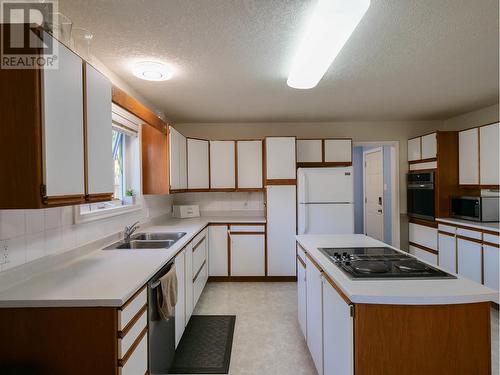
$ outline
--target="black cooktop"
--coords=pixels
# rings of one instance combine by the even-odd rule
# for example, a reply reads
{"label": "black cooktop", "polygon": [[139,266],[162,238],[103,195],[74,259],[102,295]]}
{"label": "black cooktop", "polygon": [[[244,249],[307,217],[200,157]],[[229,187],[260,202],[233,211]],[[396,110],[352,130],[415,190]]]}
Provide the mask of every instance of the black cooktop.
{"label": "black cooktop", "polygon": [[387,247],[359,247],[357,248],[320,248],[319,250],[325,255],[338,267],[353,280],[358,279],[415,279],[426,278],[439,279],[456,278],[456,277],[420,261],[412,256]]}

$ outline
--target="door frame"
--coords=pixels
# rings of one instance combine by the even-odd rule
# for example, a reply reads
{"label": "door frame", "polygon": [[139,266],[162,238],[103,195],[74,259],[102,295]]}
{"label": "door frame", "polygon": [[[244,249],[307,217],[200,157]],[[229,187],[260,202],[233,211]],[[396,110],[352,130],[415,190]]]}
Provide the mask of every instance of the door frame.
{"label": "door frame", "polygon": [[[363,151],[363,166],[362,164],[363,170],[363,217],[364,229],[365,235],[367,235],[366,228],[367,228],[366,205],[366,156],[369,154],[380,152],[382,161],[381,165],[382,169],[382,206],[383,208],[385,200],[383,196],[384,190],[384,183],[383,179],[384,173],[384,158],[383,147],[381,146],[369,150]],[[385,227],[385,219],[384,221],[385,213],[384,211],[382,207],[383,213],[382,220],[382,237],[384,240]]]}
{"label": "door frame", "polygon": [[371,146],[374,147],[391,146],[391,189],[392,199],[391,203],[392,209],[392,246],[399,248],[401,248],[401,235],[400,231],[401,227],[400,198],[401,200],[400,191],[401,186],[400,175],[400,170],[402,163],[406,163],[406,161],[402,162],[400,159],[400,141],[360,141],[356,142],[353,142],[353,147]]}

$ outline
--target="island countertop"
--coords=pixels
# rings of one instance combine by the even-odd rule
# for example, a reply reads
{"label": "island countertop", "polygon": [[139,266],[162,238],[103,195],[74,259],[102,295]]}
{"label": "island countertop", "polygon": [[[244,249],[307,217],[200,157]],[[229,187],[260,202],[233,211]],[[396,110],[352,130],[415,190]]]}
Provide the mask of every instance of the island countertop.
{"label": "island countertop", "polygon": [[457,279],[429,279],[393,280],[389,279],[373,280],[352,280],[322,253],[318,248],[330,247],[335,248],[358,247],[374,247],[387,246],[396,250],[400,250],[367,236],[359,234],[352,235],[299,235],[295,237],[299,244],[353,303],[373,304],[424,305],[454,304],[477,303],[477,302],[494,301],[497,295],[496,291],[457,275]]}

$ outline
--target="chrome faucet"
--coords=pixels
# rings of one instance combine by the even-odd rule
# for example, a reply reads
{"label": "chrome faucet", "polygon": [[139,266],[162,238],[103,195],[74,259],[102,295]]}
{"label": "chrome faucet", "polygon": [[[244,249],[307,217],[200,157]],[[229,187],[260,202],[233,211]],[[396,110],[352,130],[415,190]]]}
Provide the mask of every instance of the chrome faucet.
{"label": "chrome faucet", "polygon": [[125,241],[129,241],[131,237],[131,236],[139,227],[139,223],[138,221],[129,226],[126,226],[124,230],[124,239]]}

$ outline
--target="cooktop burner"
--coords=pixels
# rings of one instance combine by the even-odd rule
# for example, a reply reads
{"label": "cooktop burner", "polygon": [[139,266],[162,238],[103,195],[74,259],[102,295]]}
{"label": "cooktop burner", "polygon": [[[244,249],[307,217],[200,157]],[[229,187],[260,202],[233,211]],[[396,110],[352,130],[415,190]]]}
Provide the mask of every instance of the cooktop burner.
{"label": "cooktop burner", "polygon": [[324,254],[339,268],[352,279],[405,279],[428,278],[438,279],[441,278],[456,278],[456,277],[420,261],[409,254],[397,251],[388,247],[361,247],[357,248],[320,248],[319,250]]}

